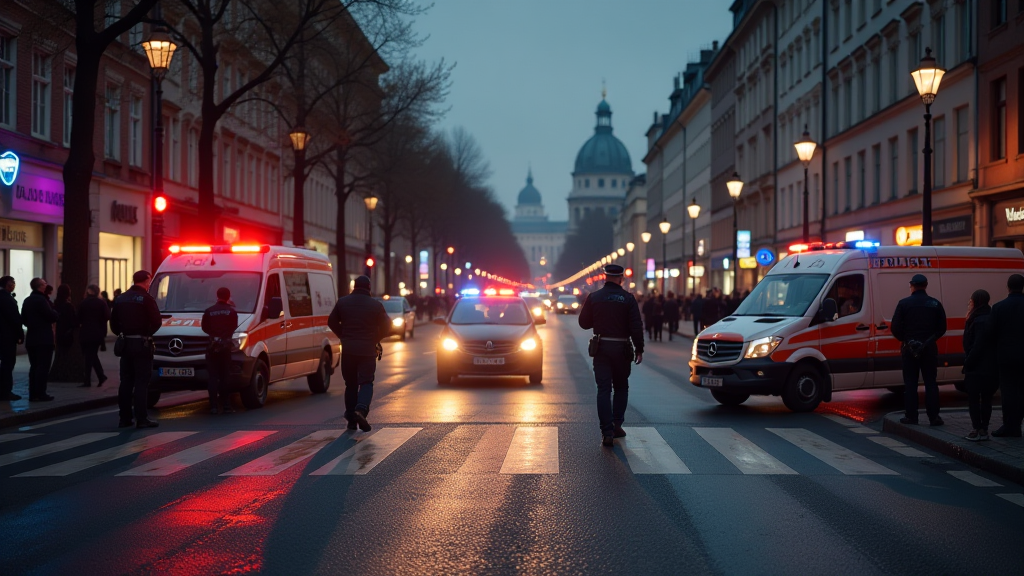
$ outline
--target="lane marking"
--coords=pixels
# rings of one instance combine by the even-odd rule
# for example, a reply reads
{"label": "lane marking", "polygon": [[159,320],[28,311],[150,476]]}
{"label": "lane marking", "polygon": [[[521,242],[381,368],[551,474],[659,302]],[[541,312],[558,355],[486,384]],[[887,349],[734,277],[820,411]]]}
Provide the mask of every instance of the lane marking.
{"label": "lane marking", "polygon": [[893,438],[884,436],[874,436],[866,438],[869,440],[892,450],[902,455],[910,457],[928,458],[933,456],[915,448],[909,446]]}
{"label": "lane marking", "polygon": [[954,477],[977,487],[1002,487],[1002,485],[972,472],[959,470],[951,470],[946,472]]}
{"label": "lane marking", "polygon": [[731,428],[694,428],[694,431],[739,469],[743,474],[758,475],[787,474],[797,474],[797,472],[780,461]]}
{"label": "lane marking", "polygon": [[121,473],[116,476],[167,476],[193,465],[272,435],[277,431],[236,431],[221,438],[193,447]]}
{"label": "lane marking", "polygon": [[278,449],[239,467],[220,475],[221,476],[266,476],[275,475],[311,457],[323,448],[344,434],[346,430],[319,430],[297,441]]}
{"label": "lane marking", "polygon": [[113,409],[95,411],[80,415],[56,420],[44,423],[19,427],[18,430],[23,431],[33,430],[67,422],[100,415],[119,412],[118,407]]}
{"label": "lane marking", "polygon": [[3,443],[41,435],[42,434],[22,433],[8,433],[6,434],[0,434],[0,443]]}
{"label": "lane marking", "polygon": [[1006,494],[997,494],[997,496],[1006,500],[1019,506],[1024,507],[1024,494],[1018,493],[1010,493]]}
{"label": "lane marking", "polygon": [[83,434],[41,446],[30,448],[0,456],[0,467],[34,458],[51,454],[72,448],[113,437],[118,436],[118,433],[110,432],[112,433],[89,433]]}
{"label": "lane marking", "polygon": [[631,470],[635,474],[690,474],[691,471],[672,449],[655,428],[651,427],[624,427],[628,435],[620,441]]}
{"label": "lane marking", "polygon": [[517,427],[500,470],[500,474],[559,474],[558,446],[558,427]]}
{"label": "lane marking", "polygon": [[376,466],[422,429],[418,428],[394,427],[396,428],[383,428],[369,435],[357,439],[357,444],[336,458],[309,474],[313,476],[336,475],[364,475],[368,473]]}
{"label": "lane marking", "polygon": [[895,471],[874,462],[855,452],[802,428],[767,428],[767,430],[783,438],[818,459],[846,475],[899,475]]}
{"label": "lane marking", "polygon": [[192,431],[184,432],[164,432],[131,441],[125,444],[27,472],[13,476],[18,477],[65,476],[78,472],[131,455],[178,440],[197,433]]}
{"label": "lane marking", "polygon": [[478,474],[499,473],[516,428],[511,426],[492,425],[487,427],[484,433],[472,451],[458,471],[462,474]]}

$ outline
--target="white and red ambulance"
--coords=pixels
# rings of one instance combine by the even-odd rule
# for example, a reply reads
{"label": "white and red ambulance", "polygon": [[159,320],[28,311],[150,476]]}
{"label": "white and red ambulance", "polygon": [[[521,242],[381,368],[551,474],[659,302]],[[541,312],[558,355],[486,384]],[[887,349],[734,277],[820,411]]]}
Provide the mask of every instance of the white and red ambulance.
{"label": "white and red ambulance", "polygon": [[337,298],[331,263],[326,256],[311,250],[292,247],[235,244],[219,246],[204,245],[172,246],[169,255],[156,271],[150,290],[162,313],[163,325],[155,335],[154,369],[150,390],[150,406],[156,404],[163,390],[206,390],[208,378],[204,360],[209,338],[200,328],[203,311],[216,302],[217,288],[228,287],[240,320],[233,337],[231,389],[239,391],[245,408],[259,408],[266,402],[269,384],[306,376],[311,393],[324,393],[330,385],[330,377],[340,360],[340,342],[326,324]]}
{"label": "white and red ambulance", "polygon": [[988,290],[994,303],[1007,295],[1006,282],[1012,273],[1024,273],[1024,253],[1013,248],[939,247],[880,247],[877,242],[861,241],[848,243],[797,245],[758,284],[733,314],[704,330],[695,339],[690,362],[690,383],[709,390],[718,403],[737,406],[753,395],[778,395],[793,412],[813,411],[822,401],[831,401],[834,392],[870,388],[903,388],[900,344],[890,332],[890,323],[898,301],[910,294],[909,281],[914,274],[924,273],[929,281],[927,293],[942,302],[947,315],[947,332],[938,342],[939,359],[938,382],[959,383],[963,361],[962,337],[969,297],[977,288]]}

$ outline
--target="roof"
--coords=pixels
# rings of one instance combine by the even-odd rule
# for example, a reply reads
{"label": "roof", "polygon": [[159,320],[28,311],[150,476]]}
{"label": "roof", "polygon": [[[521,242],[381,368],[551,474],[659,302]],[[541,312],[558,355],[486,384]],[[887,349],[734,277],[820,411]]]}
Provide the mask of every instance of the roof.
{"label": "roof", "polygon": [[512,230],[514,234],[549,234],[566,233],[568,229],[568,222],[564,221],[512,221]]}
{"label": "roof", "polygon": [[528,175],[526,180],[527,184],[519,193],[518,198],[518,205],[542,205],[542,200],[541,195],[537,189],[533,185],[532,169],[528,171]]}
{"label": "roof", "polygon": [[630,156],[625,146],[613,133],[611,122],[612,110],[604,98],[599,104],[596,111],[597,121],[595,128],[595,134],[581,147],[576,158],[574,175],[585,174],[597,174],[614,173],[633,174]]}

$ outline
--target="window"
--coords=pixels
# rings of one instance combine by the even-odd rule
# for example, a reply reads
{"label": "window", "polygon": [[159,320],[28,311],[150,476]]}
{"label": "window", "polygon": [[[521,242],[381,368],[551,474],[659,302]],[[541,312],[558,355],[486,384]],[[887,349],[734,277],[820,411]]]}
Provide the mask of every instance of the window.
{"label": "window", "polygon": [[[924,56],[922,46],[922,40],[920,30],[917,30],[909,36],[908,57],[908,71],[916,70],[920,64],[920,59]],[[916,88],[910,74],[906,74],[910,93],[916,93]]]}
{"label": "window", "polygon": [[129,29],[128,38],[128,43],[130,48],[137,52],[142,53],[144,52],[143,47],[141,45],[143,41],[143,25],[141,22],[136,24]]}
{"label": "window", "polygon": [[70,146],[70,142],[73,119],[73,93],[75,77],[75,69],[71,67],[65,67],[64,72],[63,95],[64,93],[63,110],[63,144],[66,148]]}
{"label": "window", "polygon": [[51,58],[43,54],[32,53],[32,123],[31,127],[32,135],[40,138],[49,139],[50,125],[51,66]]}
{"label": "window", "polygon": [[168,157],[167,168],[168,176],[171,180],[181,182],[181,125],[177,117],[170,120],[170,145],[167,153]]}
{"label": "window", "polygon": [[858,6],[858,18],[857,22],[858,26],[858,29],[866,23],[867,17],[866,13],[867,3],[865,0],[861,0],[857,2]]}
{"label": "window", "polygon": [[919,191],[918,184],[918,132],[916,128],[908,132],[908,147],[910,186],[909,194],[915,194]]}
{"label": "window", "polygon": [[120,0],[110,0],[105,3],[106,9],[104,15],[104,26],[105,28],[109,27],[120,19],[121,15],[121,4]]}
{"label": "window", "polygon": [[898,99],[898,88],[899,84],[898,67],[898,50],[894,47],[889,53],[889,104],[895,103]]}
{"label": "window", "polygon": [[584,180],[585,186],[587,188],[591,187],[590,186],[590,182],[589,178],[588,178]]}
{"label": "window", "polygon": [[187,141],[188,150],[187,163],[188,185],[194,188],[198,186],[198,134],[196,130],[190,129],[188,133],[188,143]]}
{"label": "window", "polygon": [[863,121],[867,116],[867,107],[866,72],[865,67],[862,65],[857,73],[857,99],[858,97],[857,108],[858,112],[857,121]]}
{"label": "window", "polygon": [[229,63],[225,66],[225,70],[222,77],[223,78],[222,91],[221,98],[224,99],[231,94],[231,84],[233,75],[232,72],[232,67]]}
{"label": "window", "polygon": [[944,67],[948,66],[946,58],[946,38],[945,29],[946,23],[945,14],[944,12],[932,21],[932,46],[934,50],[934,56],[939,66]]}
{"label": "window", "polygon": [[226,197],[231,197],[231,175],[232,171],[231,166],[231,150],[230,146],[225,145],[223,152],[223,166],[221,171],[223,180],[222,185],[221,196]]}
{"label": "window", "polygon": [[858,196],[856,208],[860,208],[866,206],[866,164],[865,151],[859,152],[857,157],[858,179]]}
{"label": "window", "polygon": [[992,28],[995,28],[1007,22],[1007,0],[990,0],[990,4],[992,12]]}
{"label": "window", "polygon": [[871,108],[872,112],[876,112],[881,109],[882,103],[882,64],[880,59],[873,61],[872,74],[872,106]]}
{"label": "window", "polygon": [[117,161],[120,160],[120,87],[116,86],[110,86],[106,87],[105,100],[106,98],[104,123],[105,129],[105,140],[104,153],[106,158]]}
{"label": "window", "polygon": [[0,34],[0,124],[14,126],[14,106],[16,93],[15,88],[15,39]]}
{"label": "window", "polygon": [[604,188],[605,182],[603,178],[599,178],[598,181],[598,187],[600,188]]}
{"label": "window", "polygon": [[[849,38],[852,34],[852,23],[853,19],[852,8],[852,0],[845,0],[844,4],[843,19],[843,38]],[[864,0],[858,0],[861,2]]]}
{"label": "window", "polygon": [[966,0],[956,4],[957,15],[956,19],[959,26],[958,35],[958,60],[962,62],[969,59],[972,55],[973,25],[972,21],[973,11],[971,5],[973,0]]}
{"label": "window", "polygon": [[899,161],[898,152],[898,138],[893,138],[889,140],[890,156],[890,164],[889,168],[890,174],[890,190],[889,199],[896,199],[898,196],[899,183],[898,185],[898,165]]}
{"label": "window", "polygon": [[852,200],[852,161],[851,157],[844,158],[844,172],[845,176],[844,185],[845,201],[844,208],[844,212],[850,212]]}
{"label": "window", "polygon": [[310,294],[308,278],[307,274],[303,272],[285,272],[283,273],[287,295],[289,315],[292,317],[312,316],[312,300]]}
{"label": "window", "polygon": [[852,101],[853,95],[853,87],[852,78],[847,78],[844,84],[843,107],[843,129],[848,128],[853,125],[852,113],[853,105]]}
{"label": "window", "polygon": [[872,15],[876,14],[880,12],[882,8],[882,0],[872,0]]}
{"label": "window", "polygon": [[130,138],[130,165],[137,167],[142,167],[142,110],[143,106],[141,97],[133,95],[130,102],[130,130],[129,134]]}
{"label": "window", "polygon": [[831,203],[832,207],[832,214],[837,214],[839,205],[839,163],[835,162],[833,165],[833,183],[832,194],[833,198]]}
{"label": "window", "polygon": [[881,194],[880,190],[881,186],[881,161],[881,146],[879,144],[872,147],[873,175],[872,198],[872,204],[875,205],[880,203]]}
{"label": "window", "polygon": [[968,132],[969,128],[968,107],[967,106],[956,109],[956,129],[957,133],[956,142],[956,182],[965,182],[968,178],[968,163],[969,145]]}
{"label": "window", "polygon": [[945,117],[935,118],[933,126],[934,136],[933,167],[933,184],[934,188],[940,188],[945,186],[946,160],[946,140]]}
{"label": "window", "polygon": [[857,314],[862,310],[864,298],[864,293],[865,279],[863,274],[854,274],[838,278],[830,288],[826,297],[834,300],[837,304],[840,318]]}
{"label": "window", "polygon": [[612,179],[611,182],[611,187],[613,188],[617,188],[618,181],[614,179]]}
{"label": "window", "polygon": [[840,9],[838,3],[837,3],[832,6],[832,11],[830,15],[830,24],[831,24],[829,33],[831,40],[831,49],[836,49],[839,45],[839,33]]}
{"label": "window", "polygon": [[833,83],[832,90],[832,106],[829,107],[829,117],[830,133],[835,134],[839,132],[838,112],[839,92],[839,88],[838,84]]}
{"label": "window", "polygon": [[818,205],[821,192],[819,174],[815,173],[813,179],[814,192],[810,199],[810,213],[808,217],[808,221],[816,221],[817,216],[819,213]]}
{"label": "window", "polygon": [[265,291],[263,303],[264,306],[269,306],[273,298],[281,298],[281,293],[280,278],[278,274],[271,274],[268,278]]}
{"label": "window", "polygon": [[992,160],[1004,159],[1006,156],[1006,78],[1001,78],[992,84],[993,103],[992,114],[993,123],[992,130]]}

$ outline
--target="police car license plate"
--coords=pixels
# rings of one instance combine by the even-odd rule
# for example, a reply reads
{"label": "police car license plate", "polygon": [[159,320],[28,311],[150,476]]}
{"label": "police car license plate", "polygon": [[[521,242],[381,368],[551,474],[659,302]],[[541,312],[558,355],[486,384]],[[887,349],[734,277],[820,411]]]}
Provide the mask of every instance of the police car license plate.
{"label": "police car license plate", "polygon": [[722,387],[724,378],[720,377],[711,377],[701,376],[701,387]]}
{"label": "police car license plate", "polygon": [[497,358],[475,357],[473,361],[474,365],[505,365],[505,358]]}
{"label": "police car license plate", "polygon": [[164,377],[194,377],[194,368],[190,367],[184,368],[159,368],[159,376]]}

